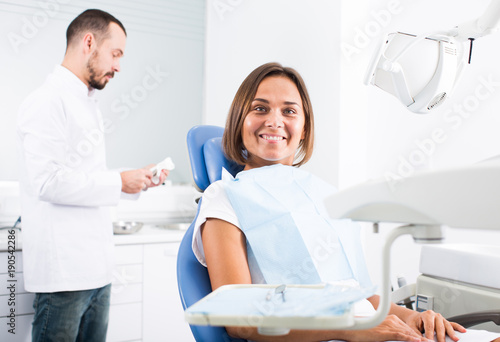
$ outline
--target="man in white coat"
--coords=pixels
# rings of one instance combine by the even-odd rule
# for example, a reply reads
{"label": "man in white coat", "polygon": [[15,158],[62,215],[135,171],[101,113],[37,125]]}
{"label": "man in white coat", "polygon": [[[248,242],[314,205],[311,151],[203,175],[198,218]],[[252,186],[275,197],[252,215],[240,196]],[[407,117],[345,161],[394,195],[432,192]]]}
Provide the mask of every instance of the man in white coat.
{"label": "man in white coat", "polygon": [[[120,69],[120,59],[124,53],[126,41],[126,31],[121,22],[108,13],[98,10],[87,10],[74,19],[67,29],[67,48],[62,65],[58,65],[42,86],[30,95],[21,105],[18,120],[18,143],[20,154],[20,175],[23,227],[23,259],[26,290],[36,293],[34,303],[35,312],[32,331],[32,341],[105,341],[108,320],[110,289],[113,266],[113,232],[108,207],[116,205],[124,194],[136,194],[154,185],[151,180],[153,175],[148,168],[119,172],[109,171],[106,167],[104,139],[88,139],[93,135],[104,132],[102,116],[94,97],[96,90],[101,90]],[[165,180],[168,172],[162,172],[159,185]]]}

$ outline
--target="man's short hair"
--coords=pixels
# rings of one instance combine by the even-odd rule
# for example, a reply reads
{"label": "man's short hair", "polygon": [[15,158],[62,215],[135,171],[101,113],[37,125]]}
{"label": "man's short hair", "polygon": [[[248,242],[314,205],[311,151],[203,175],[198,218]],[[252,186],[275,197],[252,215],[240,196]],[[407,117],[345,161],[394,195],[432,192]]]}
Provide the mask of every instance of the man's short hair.
{"label": "man's short hair", "polygon": [[88,9],[76,17],[69,25],[66,33],[67,43],[67,48],[77,39],[82,35],[88,32],[92,33],[98,43],[109,36],[108,30],[110,22],[117,23],[126,35],[126,31],[123,25],[120,21],[110,14],[101,10],[95,9]]}

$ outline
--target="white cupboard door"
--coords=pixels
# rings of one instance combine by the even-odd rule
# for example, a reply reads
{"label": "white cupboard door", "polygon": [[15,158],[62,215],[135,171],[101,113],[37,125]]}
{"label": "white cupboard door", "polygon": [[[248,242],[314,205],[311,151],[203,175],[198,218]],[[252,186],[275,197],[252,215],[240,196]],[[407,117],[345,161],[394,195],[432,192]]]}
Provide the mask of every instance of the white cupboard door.
{"label": "white cupboard door", "polygon": [[143,337],[144,342],[170,341],[183,342],[194,342],[188,323],[184,319],[184,314],[177,288],[176,269],[176,262],[179,243],[162,243],[160,244],[150,244],[144,246],[144,301],[143,324],[144,328]]}

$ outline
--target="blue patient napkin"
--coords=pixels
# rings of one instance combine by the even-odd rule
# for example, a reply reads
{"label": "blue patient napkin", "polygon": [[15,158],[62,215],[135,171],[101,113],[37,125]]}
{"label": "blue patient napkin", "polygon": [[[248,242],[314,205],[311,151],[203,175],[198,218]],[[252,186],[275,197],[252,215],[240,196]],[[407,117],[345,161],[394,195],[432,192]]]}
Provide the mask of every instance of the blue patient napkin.
{"label": "blue patient napkin", "polygon": [[309,173],[294,167],[278,164],[240,172],[235,178],[225,171],[222,176],[225,191],[238,218],[241,229],[245,235],[247,243],[247,252],[249,260],[255,260],[267,284],[314,284],[351,279],[355,279],[364,287],[371,287],[371,283],[364,259],[359,233],[360,226],[348,220],[330,220],[323,203],[324,199],[335,191],[333,187]]}

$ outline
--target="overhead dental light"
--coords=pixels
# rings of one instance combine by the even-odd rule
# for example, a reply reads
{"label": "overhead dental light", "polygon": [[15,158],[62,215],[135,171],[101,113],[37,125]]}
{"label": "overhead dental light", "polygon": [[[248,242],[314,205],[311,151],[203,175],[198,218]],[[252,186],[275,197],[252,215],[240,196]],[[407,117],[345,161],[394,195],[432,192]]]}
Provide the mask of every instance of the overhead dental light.
{"label": "overhead dental light", "polygon": [[458,26],[446,32],[418,35],[398,32],[387,35],[370,62],[365,79],[365,84],[372,84],[393,95],[399,99],[401,103],[414,113],[427,113],[441,105],[450,95],[458,82],[465,67],[470,61],[473,41],[477,38],[487,35],[497,30],[500,19],[500,0],[493,0],[483,15],[476,19]]}

